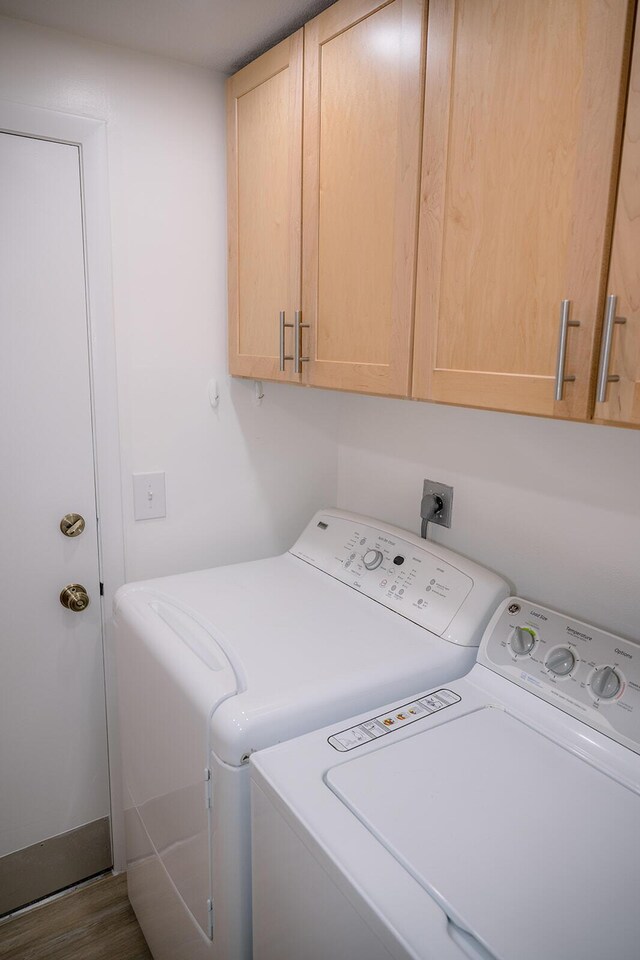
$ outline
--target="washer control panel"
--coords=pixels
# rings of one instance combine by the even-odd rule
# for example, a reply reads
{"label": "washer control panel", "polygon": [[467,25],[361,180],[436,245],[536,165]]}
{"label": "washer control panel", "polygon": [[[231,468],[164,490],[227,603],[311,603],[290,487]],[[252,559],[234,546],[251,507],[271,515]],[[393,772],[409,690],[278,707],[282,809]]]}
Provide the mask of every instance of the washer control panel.
{"label": "washer control panel", "polygon": [[366,720],[354,727],[344,730],[329,737],[328,742],[333,748],[341,752],[346,752],[439,711],[461,700],[459,695],[448,689],[440,689],[409,703],[398,706],[387,712]]}
{"label": "washer control panel", "polygon": [[[292,553],[436,634],[443,635],[469,596],[474,586],[474,577],[445,559],[443,555],[456,556],[437,544],[421,540],[407,533],[405,537],[388,527],[377,527],[351,516],[335,515],[328,511],[317,515],[292,549]],[[472,570],[478,580],[482,581],[482,574],[492,583],[498,578],[460,556],[460,562]],[[485,605],[487,618],[493,608],[487,599]],[[482,583],[477,592],[482,592]]]}
{"label": "washer control panel", "polygon": [[640,645],[634,643],[520,598],[512,597],[502,603],[489,624],[481,644],[478,661],[640,754]]}

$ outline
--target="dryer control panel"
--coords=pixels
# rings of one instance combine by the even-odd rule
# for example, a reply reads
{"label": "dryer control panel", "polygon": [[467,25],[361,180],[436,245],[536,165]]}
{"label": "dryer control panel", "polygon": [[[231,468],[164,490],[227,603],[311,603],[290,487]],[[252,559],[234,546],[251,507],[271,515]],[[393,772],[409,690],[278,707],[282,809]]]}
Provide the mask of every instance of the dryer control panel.
{"label": "dryer control panel", "polygon": [[428,716],[460,701],[461,697],[453,691],[442,688],[411,702],[397,706],[385,713],[369,718],[356,726],[341,731],[329,737],[327,742],[335,749],[341,752],[346,752]]}
{"label": "dryer control panel", "polygon": [[313,519],[292,549],[292,553],[360,592],[440,636],[462,645],[477,646],[485,626],[496,605],[508,592],[506,583],[493,573],[439,545],[395,528],[339,511],[321,511]]}
{"label": "dryer control panel", "polygon": [[486,629],[477,660],[526,689],[623,744],[640,753],[640,645],[520,598],[512,597],[502,603]]}

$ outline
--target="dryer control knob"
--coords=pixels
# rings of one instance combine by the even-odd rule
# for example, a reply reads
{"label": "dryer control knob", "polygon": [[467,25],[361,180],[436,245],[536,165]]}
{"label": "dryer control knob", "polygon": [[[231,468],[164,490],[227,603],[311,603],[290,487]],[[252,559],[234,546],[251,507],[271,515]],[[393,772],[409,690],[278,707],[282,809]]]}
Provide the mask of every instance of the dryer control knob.
{"label": "dryer control knob", "polygon": [[611,699],[617,695],[620,690],[621,684],[620,678],[612,666],[605,666],[596,670],[591,679],[590,684],[592,692],[597,698],[606,700]]}
{"label": "dryer control knob", "polygon": [[572,651],[567,647],[560,647],[550,652],[545,662],[548,669],[557,676],[562,677],[566,676],[571,673],[575,665],[576,660]]}
{"label": "dryer control knob", "polygon": [[522,656],[530,653],[534,646],[536,641],[536,634],[532,628],[515,626],[513,630],[509,642],[512,651],[517,655]]}
{"label": "dryer control knob", "polygon": [[366,569],[373,570],[381,565],[383,558],[383,553],[378,549],[368,549],[363,556],[363,563]]}

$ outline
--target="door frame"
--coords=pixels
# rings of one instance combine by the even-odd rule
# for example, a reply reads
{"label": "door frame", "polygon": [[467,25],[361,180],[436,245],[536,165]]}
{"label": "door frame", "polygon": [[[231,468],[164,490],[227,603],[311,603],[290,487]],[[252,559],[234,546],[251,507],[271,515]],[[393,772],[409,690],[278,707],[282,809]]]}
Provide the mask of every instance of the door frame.
{"label": "door frame", "polygon": [[108,180],[106,121],[63,113],[29,105],[0,100],[0,132],[76,145],[79,151],[90,385],[91,394],[98,539],[98,561],[103,594],[100,598],[108,751],[112,852],[115,872],[125,869],[124,838],[116,700],[115,667],[112,651],[112,608],[114,592],[125,582],[124,545],[115,338],[112,289],[110,215]]}

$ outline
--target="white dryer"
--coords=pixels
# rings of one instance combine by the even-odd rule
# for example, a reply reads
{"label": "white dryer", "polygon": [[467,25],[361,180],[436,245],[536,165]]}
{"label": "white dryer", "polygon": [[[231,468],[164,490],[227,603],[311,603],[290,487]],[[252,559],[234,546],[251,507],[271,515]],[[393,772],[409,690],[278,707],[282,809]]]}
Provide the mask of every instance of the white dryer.
{"label": "white dryer", "polygon": [[484,626],[508,590],[502,578],[440,546],[379,522],[333,510],[318,512],[290,552],[278,557],[129,585],[117,592],[115,612],[120,734],[122,747],[129,895],[155,960],[248,960],[251,956],[251,911],[249,757],[254,752],[412,691],[461,676],[472,667]]}
{"label": "white dryer", "polygon": [[252,758],[254,960],[389,960],[603,960],[639,960],[640,940],[640,646],[514,596],[500,605],[483,638],[476,666],[466,677],[265,751]]}

